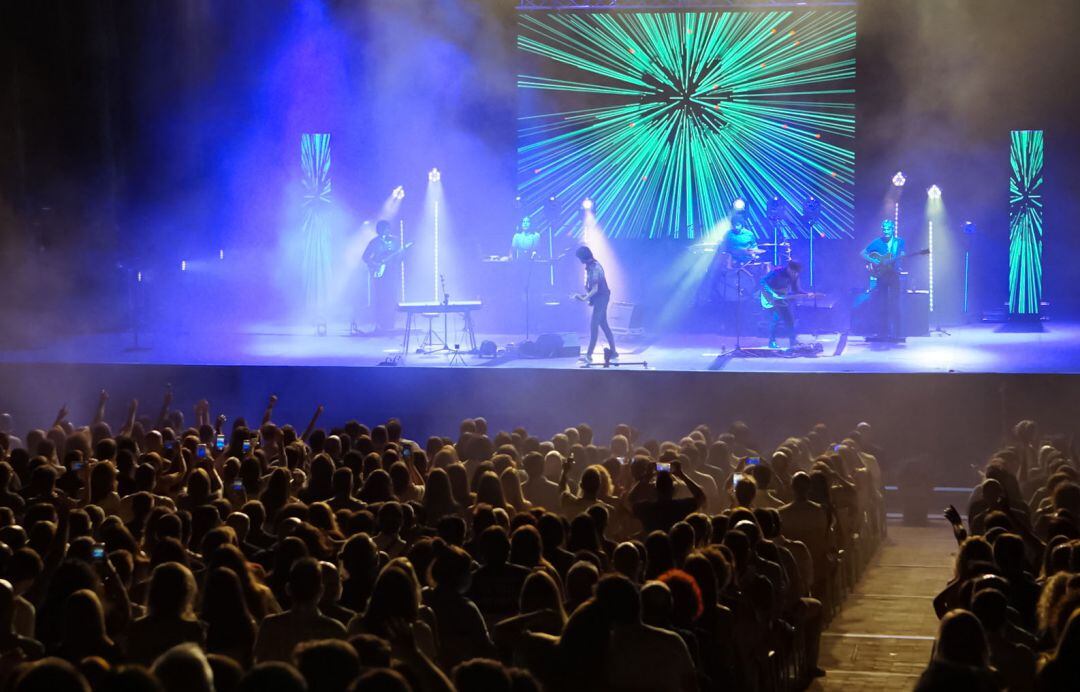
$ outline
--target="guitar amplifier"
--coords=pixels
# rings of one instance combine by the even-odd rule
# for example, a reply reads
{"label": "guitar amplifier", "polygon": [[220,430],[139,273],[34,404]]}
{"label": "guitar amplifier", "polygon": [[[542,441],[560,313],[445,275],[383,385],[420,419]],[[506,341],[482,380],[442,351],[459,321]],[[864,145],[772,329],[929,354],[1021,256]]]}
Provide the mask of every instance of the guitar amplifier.
{"label": "guitar amplifier", "polygon": [[608,312],[609,324],[614,334],[637,335],[644,333],[644,319],[642,307],[638,304],[626,302],[614,302],[609,305]]}
{"label": "guitar amplifier", "polygon": [[908,290],[903,293],[901,307],[902,311],[901,320],[901,330],[904,337],[928,336],[930,332],[929,301],[929,290]]}
{"label": "guitar amplifier", "polygon": [[[900,332],[903,337],[925,336],[929,334],[929,292],[925,290],[906,290],[901,293],[900,301],[901,318]],[[879,296],[859,294],[855,298],[850,320],[850,334],[860,336],[870,336],[876,334],[882,325],[881,309]]]}

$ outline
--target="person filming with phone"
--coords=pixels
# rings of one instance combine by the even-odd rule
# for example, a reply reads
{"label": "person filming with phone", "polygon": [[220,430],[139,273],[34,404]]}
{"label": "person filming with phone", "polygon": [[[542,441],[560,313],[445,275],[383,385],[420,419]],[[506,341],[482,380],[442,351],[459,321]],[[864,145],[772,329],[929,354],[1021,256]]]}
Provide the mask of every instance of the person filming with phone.
{"label": "person filming with phone", "polygon": [[[660,457],[660,461],[651,466],[647,475],[639,480],[627,495],[627,503],[631,512],[641,523],[645,535],[657,530],[667,532],[675,524],[695,512],[705,504],[706,496],[702,488],[685,473],[683,466],[685,459],[672,453],[666,453]],[[675,479],[685,484],[691,494],[690,498],[675,499]],[[655,487],[655,499],[645,499],[653,487]]]}

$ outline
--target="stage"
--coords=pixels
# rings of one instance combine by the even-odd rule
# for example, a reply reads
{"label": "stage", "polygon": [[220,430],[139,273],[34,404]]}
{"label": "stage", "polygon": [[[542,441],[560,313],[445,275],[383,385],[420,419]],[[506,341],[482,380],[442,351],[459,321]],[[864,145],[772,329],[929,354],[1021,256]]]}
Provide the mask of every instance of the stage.
{"label": "stage", "polygon": [[[908,338],[904,344],[871,343],[862,337],[850,336],[842,352],[835,356],[840,334],[800,335],[801,342],[820,342],[823,351],[815,357],[789,357],[783,350],[770,357],[735,358],[722,355],[736,345],[733,337],[724,335],[686,334],[623,336],[619,344],[622,365],[610,370],[711,371],[758,373],[964,373],[1040,374],[1080,372],[1080,323],[1045,323],[1041,332],[1017,332],[997,323],[949,327],[947,332]],[[459,363],[451,363],[451,352],[419,354],[414,351],[424,333],[415,333],[410,354],[403,354],[401,334],[369,337],[350,335],[347,325],[329,325],[326,336],[316,335],[314,328],[264,324],[234,332],[143,333],[138,336],[138,347],[131,333],[88,334],[51,338],[50,343],[0,351],[0,363],[160,364],[164,365],[373,367],[382,364],[414,368],[444,368],[448,367],[576,370],[582,367],[576,358],[526,358],[506,346],[524,341],[524,336],[477,333],[477,341],[490,340],[498,346],[501,354],[492,359],[464,353]],[[761,352],[766,344],[762,338],[745,337],[740,345]],[[604,370],[599,347],[597,361],[591,369]],[[579,334],[582,349],[587,342],[587,334]]]}

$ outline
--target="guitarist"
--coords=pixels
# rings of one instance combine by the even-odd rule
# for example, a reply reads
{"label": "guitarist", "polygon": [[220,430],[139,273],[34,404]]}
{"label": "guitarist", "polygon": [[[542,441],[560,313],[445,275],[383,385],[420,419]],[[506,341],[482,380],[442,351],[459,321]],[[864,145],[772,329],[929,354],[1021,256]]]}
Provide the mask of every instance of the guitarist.
{"label": "guitarist", "polygon": [[371,278],[370,285],[371,304],[373,309],[376,332],[387,332],[393,329],[396,304],[395,295],[400,283],[396,269],[397,262],[387,263],[390,259],[401,251],[401,244],[393,234],[390,222],[386,220],[380,220],[376,225],[377,236],[368,243],[363,255],[363,260],[369,269]]}
{"label": "guitarist", "polygon": [[599,331],[603,331],[609,346],[605,351],[608,360],[613,360],[618,358],[614,337],[608,322],[607,311],[611,293],[603,267],[595,258],[590,248],[583,245],[575,250],[575,255],[585,267],[586,273],[585,293],[574,295],[577,300],[588,303],[592,308],[590,327],[590,342],[586,353],[580,360],[587,364],[591,363],[598,339]]}
{"label": "guitarist", "polygon": [[801,265],[797,260],[789,260],[786,265],[776,268],[760,280],[760,288],[762,295],[762,305],[771,312],[772,318],[770,333],[769,348],[774,349],[779,348],[776,339],[782,324],[789,340],[789,345],[792,349],[798,344],[793,313],[787,300],[788,296],[804,293],[799,284]]}
{"label": "guitarist", "polygon": [[869,244],[862,252],[862,257],[870,264],[871,274],[870,294],[877,297],[877,306],[881,327],[878,335],[890,339],[900,339],[901,333],[900,292],[901,262],[906,253],[905,240],[896,236],[896,228],[894,220],[886,218],[881,223],[882,235]]}

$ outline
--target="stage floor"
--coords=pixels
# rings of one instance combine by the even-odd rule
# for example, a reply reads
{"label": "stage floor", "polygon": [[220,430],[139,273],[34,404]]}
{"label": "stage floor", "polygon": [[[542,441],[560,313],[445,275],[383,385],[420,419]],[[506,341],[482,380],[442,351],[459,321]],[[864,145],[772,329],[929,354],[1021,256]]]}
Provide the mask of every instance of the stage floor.
{"label": "stage floor", "polygon": [[[949,333],[910,338],[902,345],[873,344],[860,337],[850,337],[842,354],[834,356],[840,335],[800,336],[801,341],[820,341],[824,350],[815,357],[730,358],[720,355],[735,345],[732,336],[686,334],[624,339],[620,344],[622,369],[643,369],[629,363],[646,361],[648,369],[668,371],[891,373],[1080,373],[1080,323],[1045,323],[1043,331],[1035,333],[1008,332],[999,325],[982,324],[948,328]],[[396,365],[415,367],[451,367],[449,353],[401,355],[401,336],[362,337],[349,335],[344,326],[318,337],[313,330],[264,325],[239,333],[155,333],[139,335],[139,348],[134,350],[131,334],[96,334],[56,338],[47,345],[0,351],[0,363],[76,363],[186,365],[274,365],[371,367],[398,356]],[[465,367],[551,369],[576,369],[581,367],[575,358],[527,359],[511,354],[489,359],[464,354]],[[478,340],[491,339],[501,348],[522,338],[517,336],[478,334]],[[764,347],[761,338],[744,338],[743,347]]]}

